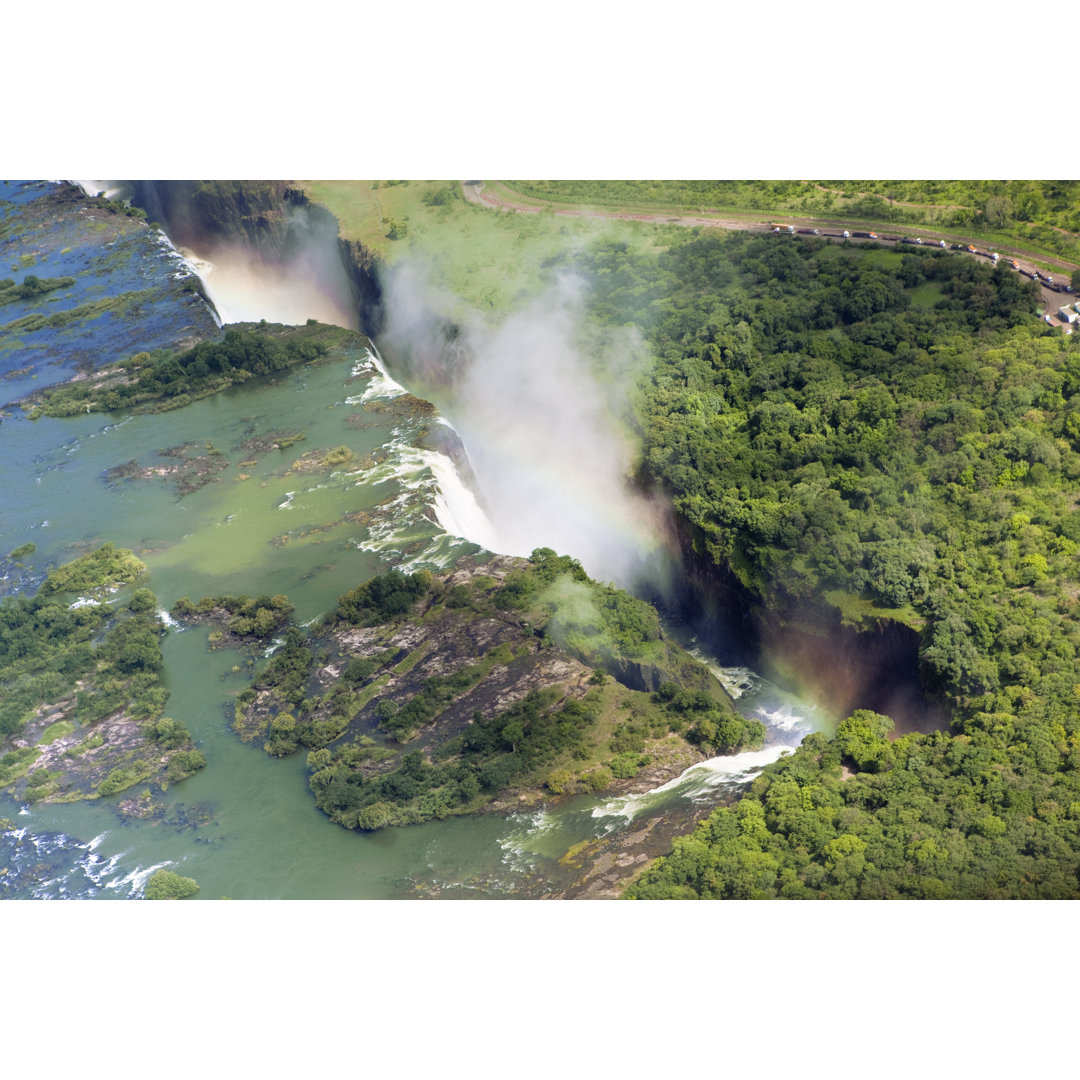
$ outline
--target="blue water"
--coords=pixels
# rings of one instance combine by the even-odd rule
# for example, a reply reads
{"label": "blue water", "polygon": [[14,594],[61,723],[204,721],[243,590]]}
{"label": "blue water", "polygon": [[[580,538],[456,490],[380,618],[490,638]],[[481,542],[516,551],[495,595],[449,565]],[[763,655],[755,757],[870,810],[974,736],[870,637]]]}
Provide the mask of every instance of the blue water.
{"label": "blue water", "polygon": [[[87,370],[142,351],[179,346],[214,334],[217,320],[201,295],[184,287],[198,280],[159,230],[122,214],[112,214],[66,183],[9,181],[0,184],[0,278],[22,283],[30,274],[42,278],[74,277],[74,284],[30,299],[17,299],[0,306],[0,407],[40,387],[67,380],[80,369]],[[123,298],[122,308],[79,318],[62,327],[29,328],[12,325],[29,315],[52,316],[104,298]]]}

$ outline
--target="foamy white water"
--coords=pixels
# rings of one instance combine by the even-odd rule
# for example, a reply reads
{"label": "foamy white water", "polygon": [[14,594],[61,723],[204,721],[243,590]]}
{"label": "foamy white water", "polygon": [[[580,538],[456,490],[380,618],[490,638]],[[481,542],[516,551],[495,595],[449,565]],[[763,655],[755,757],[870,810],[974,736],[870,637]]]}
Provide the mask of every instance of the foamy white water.
{"label": "foamy white water", "polygon": [[[746,784],[760,773],[765,766],[792,752],[793,747],[786,745],[774,745],[761,750],[714,758],[695,764],[674,779],[650,791],[617,798],[592,810],[593,818],[611,817],[631,820],[642,812],[666,802],[671,795],[677,795],[695,802],[705,801],[713,796],[718,788]],[[612,828],[617,827],[617,822],[612,824]]]}
{"label": "foamy white water", "polygon": [[[97,850],[109,834],[108,829],[84,843],[62,832],[34,832],[27,828],[0,830],[0,858],[6,872],[0,876],[0,897],[24,899],[79,899],[110,895],[134,898],[141,894],[150,875],[156,870],[172,864],[166,861],[149,867],[124,868],[121,864],[129,853],[123,852],[103,858]],[[32,816],[31,811],[24,806],[19,815]]]}
{"label": "foamy white water", "polygon": [[744,667],[722,667],[710,664],[706,658],[696,649],[690,649],[691,653],[698,659],[707,664],[732,699],[737,700],[747,693],[753,690],[761,680],[751,669]]}
{"label": "foamy white water", "polygon": [[[409,446],[396,439],[392,444],[394,465],[368,475],[377,484],[394,478],[412,490],[424,485],[423,472],[428,471],[433,481],[433,510],[439,526],[448,534],[476,544],[491,552],[504,553],[500,538],[473,491],[465,482],[455,463],[449,456],[438,451]],[[371,363],[377,373],[363,394],[356,398],[347,399],[349,403],[362,403],[378,398],[392,399],[408,392],[389,374],[377,349],[372,345],[369,354]],[[454,430],[447,420],[440,417],[439,421]]]}
{"label": "foamy white water", "polygon": [[122,194],[122,189],[115,180],[74,180],[73,183],[77,185],[90,197],[95,197],[100,194],[104,194],[108,198],[114,198]]}
{"label": "foamy white water", "polygon": [[[187,249],[176,249],[165,236],[165,241],[187,272],[197,274],[221,322],[256,321],[265,318],[284,323],[300,323],[311,317],[344,326],[352,323],[337,310],[312,312],[309,288],[318,289],[318,281],[305,282],[281,272],[273,274],[237,254],[216,256],[215,263]],[[405,496],[396,502],[406,510],[409,492],[426,494],[436,522],[448,536],[463,539],[496,553],[506,549],[484,509],[450,457],[442,453],[409,446],[404,439],[394,439],[390,463],[366,474],[364,482],[377,484],[396,479],[406,489]],[[391,376],[377,348],[372,343],[364,360],[353,369],[353,376],[375,371],[362,395],[345,398],[345,404],[362,404],[375,399],[391,399],[409,392]],[[385,519],[369,528],[370,538],[357,546],[386,555],[399,545],[400,531]],[[279,509],[289,509],[297,492],[288,492]],[[421,558],[412,561],[440,561]]]}
{"label": "foamy white water", "polygon": [[76,610],[84,607],[95,606],[99,606],[103,603],[95,598],[79,597],[73,603],[69,604],[69,610]]}
{"label": "foamy white water", "polygon": [[167,628],[175,632],[182,632],[186,629],[185,625],[176,620],[163,608],[158,608],[157,613],[158,617]]}
{"label": "foamy white water", "polygon": [[474,493],[464,482],[452,460],[445,455],[430,451],[421,451],[427,458],[427,463],[439,488],[434,503],[435,513],[441,527],[449,534],[471,541],[492,552],[501,552],[502,545],[499,536],[487,515],[480,505]]}
{"label": "foamy white water", "polygon": [[346,399],[347,404],[362,404],[373,399],[390,399],[409,392],[390,375],[376,347],[372,343],[367,352],[366,358],[354,367],[353,376],[369,373],[373,368],[375,372],[363,394]]}
{"label": "foamy white water", "polygon": [[498,841],[499,845],[503,852],[502,861],[512,872],[524,872],[534,867],[545,840],[559,831],[560,825],[557,816],[550,814],[543,808],[527,814],[513,814],[508,819],[508,823],[512,824],[512,830]]}

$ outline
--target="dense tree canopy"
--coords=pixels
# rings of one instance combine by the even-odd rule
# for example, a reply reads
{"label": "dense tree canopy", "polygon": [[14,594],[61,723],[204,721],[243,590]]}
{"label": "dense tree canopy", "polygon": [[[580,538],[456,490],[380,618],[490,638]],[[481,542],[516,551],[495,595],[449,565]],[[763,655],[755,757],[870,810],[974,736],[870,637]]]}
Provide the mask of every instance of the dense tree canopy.
{"label": "dense tree canopy", "polygon": [[[705,854],[738,838],[739,858],[780,860],[751,885],[659,869],[635,894],[780,894],[793,866],[789,895],[911,895],[1071,895],[1076,892],[1080,845],[1071,815],[1080,812],[1080,763],[1078,577],[1080,446],[1080,347],[1036,317],[1037,291],[1012,271],[939,251],[896,252],[782,236],[701,233],[652,258],[602,244],[576,262],[596,284],[596,310],[620,324],[644,309],[656,363],[637,395],[644,445],[641,479],[668,492],[702,555],[734,573],[757,600],[779,614],[834,605],[846,614],[863,605],[918,629],[923,682],[953,708],[953,733],[885,742],[879,725],[860,718],[859,736],[849,727],[765,772],[745,806],[723,811],[679,851]],[[883,885],[872,836],[888,827],[905,853],[929,837],[947,856],[929,890],[899,868]],[[764,799],[782,776],[815,824],[808,832]],[[915,813],[908,804],[915,774],[937,784]],[[799,857],[786,864],[776,844]]]}

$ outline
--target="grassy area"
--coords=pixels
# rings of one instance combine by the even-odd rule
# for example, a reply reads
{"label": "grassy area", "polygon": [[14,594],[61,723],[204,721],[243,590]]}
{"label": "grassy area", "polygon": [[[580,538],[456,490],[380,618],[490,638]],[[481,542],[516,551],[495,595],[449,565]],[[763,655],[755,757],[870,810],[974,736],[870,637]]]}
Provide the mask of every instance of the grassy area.
{"label": "grassy area", "polygon": [[[309,181],[303,186],[312,200],[327,207],[340,221],[342,237],[364,243],[392,265],[412,257],[428,267],[434,284],[448,290],[464,303],[486,311],[503,312],[537,294],[545,282],[544,261],[603,232],[642,249],[663,245],[664,231],[651,224],[556,217],[552,212],[532,214],[498,212],[465,201],[459,181],[413,181],[402,183],[339,181]],[[388,238],[394,222],[405,229],[399,239]],[[450,188],[452,195],[446,203],[436,204]]]}
{"label": "grassy area", "polygon": [[70,734],[75,730],[75,724],[68,720],[60,720],[46,727],[38,739],[38,745],[45,745]]}
{"label": "grassy area", "polygon": [[0,758],[0,787],[6,787],[26,774],[40,752],[33,748],[23,748],[8,752]]}
{"label": "grassy area", "polygon": [[931,308],[944,296],[940,283],[928,282],[908,290],[912,305],[916,307]]}
{"label": "grassy area", "polygon": [[[1046,199],[1033,194],[1036,187],[1057,188],[1061,183],[1045,181],[1001,182],[997,181],[919,182],[915,181],[485,181],[490,190],[527,204],[590,207],[636,212],[720,215],[759,221],[786,215],[904,234],[936,229],[950,236],[962,236],[978,245],[1001,250],[1019,249],[1047,261],[1040,264],[1053,272],[1056,258],[1080,261],[1079,213],[1069,194],[1061,191]],[[1004,198],[1010,214],[1003,217],[993,207]]]}
{"label": "grassy area", "polygon": [[900,266],[903,256],[903,251],[882,248],[877,250],[861,251],[859,255],[860,260],[863,264],[872,266],[889,271],[893,270]]}
{"label": "grassy area", "polygon": [[[459,180],[408,181],[305,181],[307,195],[336,214],[344,238],[362,242],[392,266],[408,259],[426,267],[430,285],[447,290],[458,301],[449,303],[447,314],[458,317],[468,308],[502,314],[538,295],[546,280],[545,262],[602,234],[629,243],[638,252],[666,245],[672,225],[556,215],[555,207],[595,208],[628,213],[712,214],[752,223],[787,216],[811,217],[821,223],[900,234],[919,233],[936,239],[926,225],[1003,253],[1027,251],[1042,268],[1061,275],[1054,257],[1080,258],[1080,249],[1073,234],[1054,234],[1053,242],[1041,236],[1047,227],[1021,223],[995,228],[972,211],[965,211],[970,219],[958,223],[955,208],[931,206],[906,208],[890,203],[886,196],[828,193],[806,182],[725,182],[708,185],[685,182],[569,182],[483,181],[490,193],[541,209],[538,213],[501,212],[465,201]],[[900,254],[883,250],[879,256],[886,267]]]}
{"label": "grassy area", "polygon": [[823,594],[826,601],[840,611],[844,624],[860,628],[879,620],[889,620],[902,623],[918,631],[924,627],[926,620],[915,612],[909,605],[903,608],[885,608],[874,603],[873,599],[865,596],[856,596],[843,590],[826,590]]}
{"label": "grassy area", "polygon": [[419,647],[412,651],[408,656],[392,669],[393,672],[400,675],[408,673],[428,653],[428,644],[425,642]]}

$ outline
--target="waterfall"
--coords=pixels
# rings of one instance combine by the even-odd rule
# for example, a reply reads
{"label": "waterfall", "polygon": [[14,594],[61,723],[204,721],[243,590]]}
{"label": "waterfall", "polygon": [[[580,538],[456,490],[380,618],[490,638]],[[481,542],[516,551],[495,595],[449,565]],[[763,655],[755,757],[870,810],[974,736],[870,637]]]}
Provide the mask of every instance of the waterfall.
{"label": "waterfall", "polygon": [[[241,320],[249,321],[300,322],[292,300],[297,288],[296,280],[264,281],[264,288],[249,289],[255,271],[235,257],[220,263],[213,262],[185,249],[177,249],[163,232],[163,239],[188,273],[198,276],[221,324]],[[440,527],[450,536],[461,538],[494,552],[500,552],[499,538],[485,511],[451,456],[438,450],[396,445],[399,464],[388,476],[401,480],[404,475],[429,470],[437,489],[432,500],[432,511]],[[368,360],[378,373],[363,395],[348,401],[361,404],[374,399],[392,399],[408,392],[390,374],[375,345],[371,342]],[[447,420],[438,416],[438,422],[449,428],[460,442],[460,436]],[[264,280],[269,272],[258,271]]]}
{"label": "waterfall", "polygon": [[[414,451],[418,462],[430,469],[438,488],[434,503],[434,511],[439,524],[447,534],[473,542],[494,553],[504,553],[498,534],[471,487],[467,484],[457,465],[450,456],[439,451],[418,449]],[[373,342],[370,349],[371,361],[378,372],[378,377],[360,399],[361,402],[379,397],[390,398],[408,393],[391,375]],[[449,421],[440,416],[437,421],[451,430],[460,443],[460,435]]]}

